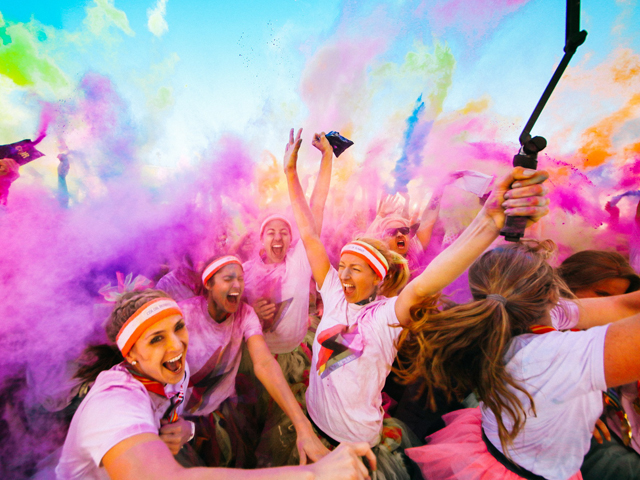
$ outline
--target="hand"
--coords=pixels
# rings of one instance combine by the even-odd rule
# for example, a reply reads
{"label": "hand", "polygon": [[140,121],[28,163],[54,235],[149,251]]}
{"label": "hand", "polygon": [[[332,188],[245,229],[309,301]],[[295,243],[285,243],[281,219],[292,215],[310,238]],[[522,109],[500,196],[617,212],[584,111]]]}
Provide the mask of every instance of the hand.
{"label": "hand", "polygon": [[606,425],[602,420],[598,419],[596,422],[596,426],[593,432],[594,437],[599,444],[603,444],[603,434],[606,441],[611,441],[611,435]]}
{"label": "hand", "polygon": [[326,137],[325,132],[315,134],[312,141],[312,145],[323,153],[323,155],[329,153],[333,154],[333,149]]}
{"label": "hand", "polygon": [[379,204],[377,215],[381,217],[385,217],[397,211],[400,206],[401,198],[398,194],[390,195],[384,193]]}
{"label": "hand", "polygon": [[317,480],[361,480],[369,478],[367,469],[359,457],[365,456],[372,470],[376,470],[376,458],[367,443],[342,443],[333,451],[318,462],[308,468],[314,473]]}
{"label": "hand", "polygon": [[527,227],[547,214],[549,201],[546,196],[548,192],[546,187],[542,184],[548,177],[548,172],[543,170],[539,171],[515,167],[511,173],[503,178],[496,186],[485,204],[483,208],[483,213],[492,219],[498,229],[503,227],[506,215],[529,217],[527,223]]}
{"label": "hand", "polygon": [[274,319],[275,314],[276,310],[276,305],[272,303],[267,299],[263,298],[259,298],[254,302],[253,307],[262,325],[264,330],[268,330],[271,326]]}
{"label": "hand", "polygon": [[181,417],[174,423],[168,423],[167,419],[161,419],[160,437],[167,446],[173,455],[176,455],[184,444],[188,442],[191,436],[192,430],[192,422],[188,421]]}
{"label": "hand", "polygon": [[329,450],[325,447],[313,431],[313,430],[309,424],[309,428],[302,432],[297,432],[297,440],[296,444],[300,458],[300,465],[306,465],[307,461],[307,458],[314,462],[329,454]]}
{"label": "hand", "polygon": [[17,162],[11,158],[4,158],[0,160],[0,178],[5,177],[1,179],[11,182],[19,177],[19,166]]}
{"label": "hand", "polygon": [[284,161],[284,168],[285,172],[295,172],[297,167],[297,162],[298,154],[302,141],[301,136],[302,128],[299,129],[294,140],[294,129],[292,128],[290,132],[290,136],[289,141],[285,148]]}

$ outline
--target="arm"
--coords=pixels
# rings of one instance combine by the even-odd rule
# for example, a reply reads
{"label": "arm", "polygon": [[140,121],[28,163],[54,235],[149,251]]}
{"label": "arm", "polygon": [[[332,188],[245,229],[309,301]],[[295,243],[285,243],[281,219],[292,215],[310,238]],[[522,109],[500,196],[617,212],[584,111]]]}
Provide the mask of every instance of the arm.
{"label": "arm", "polygon": [[443,193],[443,188],[438,188],[433,194],[428,204],[423,211],[421,216],[420,227],[416,235],[422,246],[423,250],[426,250],[429,245],[434,226],[438,218],[440,209],[440,203]]}
{"label": "arm", "polygon": [[576,327],[580,329],[587,329],[596,326],[608,324],[640,313],[640,291],[609,297],[590,298],[586,298],[575,301],[580,307],[580,316]]}
{"label": "arm", "polygon": [[636,315],[611,324],[607,329],[604,347],[604,364],[605,376],[607,387],[613,387],[623,385],[640,379],[640,350],[637,345],[640,344],[640,315]]}
{"label": "arm", "polygon": [[470,225],[454,243],[436,257],[421,274],[408,284],[398,297],[395,306],[396,315],[400,324],[406,326],[411,322],[410,308],[425,298],[438,292],[448,285],[466,270],[491,244],[497,237],[505,221],[505,214],[530,217],[530,224],[548,213],[546,189],[541,183],[549,177],[546,171],[525,170],[518,166],[498,184],[482,209]]}
{"label": "arm", "polygon": [[367,470],[357,456],[365,456],[375,467],[375,457],[366,444],[343,444],[317,463],[312,465],[250,470],[243,470],[223,468],[184,468],[177,463],[166,446],[155,434],[140,434],[128,438],[111,448],[103,457],[102,462],[111,478],[117,480],[137,480],[141,479],[158,480],[197,480],[201,479],[222,480],[233,478],[241,478],[245,480],[299,480],[362,479],[366,478]]}
{"label": "arm", "polygon": [[290,199],[295,219],[304,245],[314,278],[320,289],[331,266],[327,252],[320,240],[318,230],[311,211],[304,195],[297,172],[297,156],[302,141],[300,137],[302,129],[299,130],[294,141],[293,128],[290,133],[290,140],[285,149],[284,168],[287,181]]}
{"label": "arm", "polygon": [[313,146],[322,152],[322,158],[319,172],[310,200],[310,206],[317,230],[318,234],[322,231],[323,217],[324,210],[329,191],[332,167],[333,151],[331,145],[326,138],[325,133],[323,132],[319,134],[315,134],[312,142]]}
{"label": "arm", "polygon": [[293,423],[298,436],[297,443],[301,464],[305,465],[307,456],[315,462],[326,455],[328,451],[315,434],[309,421],[303,413],[283,375],[282,370],[270,352],[262,335],[252,335],[247,342],[247,347],[253,363],[256,376],[265,387],[271,396]]}

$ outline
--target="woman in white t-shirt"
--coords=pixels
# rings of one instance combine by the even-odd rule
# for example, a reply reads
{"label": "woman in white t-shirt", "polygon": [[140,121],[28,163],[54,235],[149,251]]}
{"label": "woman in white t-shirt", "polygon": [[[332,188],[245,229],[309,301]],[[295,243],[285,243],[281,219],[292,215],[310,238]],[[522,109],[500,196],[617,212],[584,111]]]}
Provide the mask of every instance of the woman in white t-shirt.
{"label": "woman in white t-shirt", "polygon": [[[582,478],[579,470],[596,422],[602,411],[602,390],[640,378],[640,358],[633,353],[640,338],[640,316],[632,317],[606,326],[610,322],[639,312],[640,296],[634,293],[613,299],[592,299],[577,306],[571,302],[558,303],[561,296],[571,297],[571,292],[546,260],[556,246],[548,240],[534,244],[522,243],[498,247],[486,253],[470,267],[469,282],[474,301],[438,312],[435,298],[413,311],[414,319],[401,335],[399,349],[413,362],[402,367],[399,375],[408,381],[424,378],[429,398],[433,400],[431,388],[440,388],[451,395],[474,389],[481,402],[480,408],[459,410],[443,416],[447,427],[426,438],[427,445],[406,450],[406,454],[419,464],[424,475],[437,479],[478,480],[483,478],[573,480]],[[561,332],[557,330],[574,327],[590,329],[586,331]]]}
{"label": "woman in white t-shirt", "polygon": [[189,338],[181,310],[176,303],[163,292],[155,290],[126,293],[119,300],[107,324],[107,335],[117,346],[121,362],[107,370],[97,373],[109,360],[107,355],[86,366],[80,373],[85,376],[97,375],[97,379],[80,405],[71,423],[56,473],[58,479],[172,479],[220,479],[235,476],[242,479],[255,479],[344,478],[366,478],[366,469],[356,455],[366,455],[370,460],[376,461],[366,444],[342,446],[315,465],[264,470],[242,471],[226,469],[191,468],[185,469],[178,464],[173,457],[192,434],[192,424],[179,417],[189,377],[186,356]]}
{"label": "woman in white t-shirt", "polygon": [[[335,441],[366,441],[373,447],[378,446],[384,436],[384,448],[376,447],[376,454],[386,456],[389,450],[399,451],[398,445],[390,445],[388,432],[383,431],[382,389],[396,354],[395,343],[402,326],[411,322],[410,310],[426,298],[441,290],[464,271],[496,238],[505,218],[504,204],[510,214],[538,218],[547,213],[546,190],[539,184],[547,178],[546,172],[516,169],[498,185],[480,213],[463,234],[444,252],[431,262],[424,272],[406,286],[396,298],[377,298],[379,288],[384,287],[390,265],[382,250],[367,242],[352,242],[343,247],[338,271],[331,266],[327,252],[320,239],[297,175],[297,153],[301,144],[300,131],[294,140],[293,129],[285,151],[284,166],[293,210],[314,276],[323,298],[324,313],[314,341],[312,365],[306,398],[309,415],[321,432]],[[408,478],[402,460],[395,454],[387,472],[390,477],[399,474],[401,478]]]}

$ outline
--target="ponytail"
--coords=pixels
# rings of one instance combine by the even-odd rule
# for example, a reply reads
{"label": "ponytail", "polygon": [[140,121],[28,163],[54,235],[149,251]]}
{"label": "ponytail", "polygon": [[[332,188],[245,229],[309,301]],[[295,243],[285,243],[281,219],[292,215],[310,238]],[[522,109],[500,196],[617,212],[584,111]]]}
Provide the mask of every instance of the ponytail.
{"label": "ponytail", "polygon": [[[425,379],[420,393],[427,392],[428,405],[435,410],[435,389],[442,389],[450,402],[455,396],[459,401],[471,389],[495,415],[503,453],[508,456],[508,448],[526,423],[527,411],[514,391],[522,392],[528,399],[531,412],[535,417],[535,406],[532,396],[507,371],[504,357],[513,337],[524,332],[547,315],[549,310],[558,300],[559,292],[566,290],[564,284],[545,260],[556,245],[547,240],[533,245],[522,244],[499,247],[484,254],[469,269],[469,281],[474,301],[441,311],[438,296],[431,297],[410,310],[412,323],[404,329],[399,338],[399,369],[394,369],[403,384],[412,383],[421,378]],[[505,423],[512,424],[510,432]]]}

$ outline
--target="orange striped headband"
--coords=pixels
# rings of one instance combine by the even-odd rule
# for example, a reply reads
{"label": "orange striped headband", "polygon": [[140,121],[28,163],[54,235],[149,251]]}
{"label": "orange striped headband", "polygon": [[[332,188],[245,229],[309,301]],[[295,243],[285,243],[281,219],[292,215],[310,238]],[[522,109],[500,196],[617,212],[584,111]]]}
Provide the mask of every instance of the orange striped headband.
{"label": "orange striped headband", "polygon": [[229,255],[216,259],[209,264],[205,269],[202,276],[203,285],[206,285],[207,281],[219,270],[225,266],[231,264],[237,264],[242,266],[241,261],[236,257],[232,255]]}
{"label": "orange striped headband", "polygon": [[121,328],[116,338],[116,343],[123,356],[126,356],[145,330],[161,320],[172,315],[183,315],[178,305],[174,300],[167,298],[158,298],[146,303],[133,314]]}
{"label": "orange striped headband", "polygon": [[389,267],[387,260],[379,251],[366,242],[357,240],[352,242],[351,242],[344,246],[341,251],[341,256],[346,253],[350,253],[359,257],[366,261],[376,274],[382,279],[384,279],[388,271]]}

